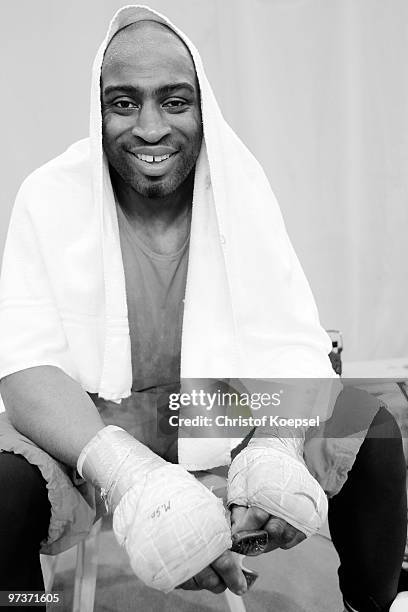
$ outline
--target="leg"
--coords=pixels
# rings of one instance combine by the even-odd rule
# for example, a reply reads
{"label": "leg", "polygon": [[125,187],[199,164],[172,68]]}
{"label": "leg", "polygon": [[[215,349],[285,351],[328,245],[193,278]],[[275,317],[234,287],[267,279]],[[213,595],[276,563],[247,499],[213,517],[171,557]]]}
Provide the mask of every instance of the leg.
{"label": "leg", "polygon": [[358,453],[347,480],[338,494],[329,501],[329,523],[332,539],[340,558],[339,578],[341,590],[346,601],[359,612],[387,611],[396,594],[406,538],[406,469],[402,447],[401,433],[395,420],[385,408],[380,408]]}
{"label": "leg", "polygon": [[20,455],[6,452],[0,452],[0,489],[1,493],[0,512],[0,590],[7,591],[17,590],[26,591],[43,591],[44,587],[39,554],[40,543],[47,535],[51,511],[45,482],[38,468],[33,466]]}

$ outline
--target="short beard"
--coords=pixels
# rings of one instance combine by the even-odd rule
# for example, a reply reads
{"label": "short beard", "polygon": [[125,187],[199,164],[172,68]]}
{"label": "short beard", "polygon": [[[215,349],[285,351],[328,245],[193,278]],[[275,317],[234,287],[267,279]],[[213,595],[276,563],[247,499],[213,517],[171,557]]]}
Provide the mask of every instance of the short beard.
{"label": "short beard", "polygon": [[152,181],[147,178],[143,178],[135,177],[128,167],[121,165],[114,165],[115,170],[125,183],[132,187],[134,191],[144,197],[151,199],[163,199],[175,193],[179,188],[188,178],[196,163],[197,157],[195,156],[192,165],[190,160],[184,160],[184,163],[173,177],[163,180]]}
{"label": "short beard", "polygon": [[169,195],[165,190],[164,186],[159,183],[155,184],[150,184],[143,187],[139,185],[132,187],[135,191],[144,197],[151,199],[162,199]]}

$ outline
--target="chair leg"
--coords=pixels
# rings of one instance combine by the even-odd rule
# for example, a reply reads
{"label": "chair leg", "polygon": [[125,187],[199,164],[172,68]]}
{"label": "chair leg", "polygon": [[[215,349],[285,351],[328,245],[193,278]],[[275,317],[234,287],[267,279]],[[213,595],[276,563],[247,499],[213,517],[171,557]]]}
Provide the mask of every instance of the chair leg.
{"label": "chair leg", "polygon": [[[228,607],[231,612],[246,612],[245,605],[243,599],[239,596],[233,593],[228,589],[224,593]],[[240,566],[243,567],[243,561],[245,558],[245,556],[234,552],[234,555],[238,561]]]}
{"label": "chair leg", "polygon": [[99,533],[101,528],[102,520],[100,519],[93,527],[87,539],[79,543],[77,547],[77,562],[75,576],[74,594],[72,612],[93,612],[95,595],[97,573],[98,557]]}
{"label": "chair leg", "polygon": [[245,604],[243,600],[240,596],[236,595],[228,589],[224,592],[228,608],[231,612],[246,612]]}
{"label": "chair leg", "polygon": [[50,592],[53,586],[58,558],[58,555],[54,556],[44,555],[40,555],[40,559],[43,576],[45,591]]}

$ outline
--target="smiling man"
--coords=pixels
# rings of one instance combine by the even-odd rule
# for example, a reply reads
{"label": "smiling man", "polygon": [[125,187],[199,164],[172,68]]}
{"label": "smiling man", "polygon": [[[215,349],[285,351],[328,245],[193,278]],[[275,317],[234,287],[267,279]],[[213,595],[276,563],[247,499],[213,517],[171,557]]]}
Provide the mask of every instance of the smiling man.
{"label": "smiling man", "polygon": [[[304,437],[254,436],[238,447],[236,438],[187,440],[176,434],[160,436],[156,424],[171,393],[190,379],[261,378],[334,378],[328,355],[331,346],[319,322],[312,295],[285,231],[280,212],[261,168],[223,120],[193,45],[164,18],[143,7],[127,7],[118,12],[96,57],[93,71],[90,138],[78,143],[31,175],[21,187],[13,213],[3,263],[0,302],[0,388],[7,412],[0,422],[0,482],[4,493],[0,505],[0,589],[5,590],[39,590],[43,588],[38,552],[54,554],[73,545],[85,536],[101,508],[99,494],[112,516],[116,539],[125,547],[135,574],[149,586],[168,592],[174,588],[247,591],[246,579],[232,551],[231,525],[221,502],[189,473],[229,465],[228,500],[233,533],[262,528],[269,534],[267,550],[292,547],[317,531],[327,515],[326,494],[335,499],[330,508],[332,533],[342,562],[340,581],[348,609],[385,610],[394,597],[403,548],[404,511],[403,458],[395,423],[375,399],[341,391],[336,402],[337,412],[351,401],[361,402],[361,432],[371,427],[391,439],[381,467],[372,458],[379,455],[376,443],[353,436],[340,449],[341,462],[320,438],[304,446]],[[387,563],[378,577],[375,560],[363,547],[373,534],[379,538]],[[365,526],[367,504],[375,509],[374,526]],[[346,518],[352,510],[356,529],[350,533]],[[305,402],[303,417],[313,415],[314,406]],[[374,469],[377,486],[364,486]],[[386,540],[380,528],[385,516],[389,529]],[[390,510],[377,500],[389,498]]]}

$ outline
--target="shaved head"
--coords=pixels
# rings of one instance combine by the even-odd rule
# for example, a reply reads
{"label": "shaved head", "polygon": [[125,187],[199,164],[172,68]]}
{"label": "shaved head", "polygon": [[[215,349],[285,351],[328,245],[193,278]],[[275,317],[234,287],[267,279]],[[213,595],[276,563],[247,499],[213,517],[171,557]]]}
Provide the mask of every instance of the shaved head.
{"label": "shaved head", "polygon": [[191,68],[195,71],[193,60],[187,47],[177,34],[166,25],[153,20],[143,20],[131,24],[121,29],[113,36],[106,49],[103,62],[103,67],[113,62],[118,63],[122,61],[127,61],[128,57],[134,55],[136,48],[139,54],[148,54],[159,45],[164,49],[170,49],[173,56],[178,55],[190,64]]}

